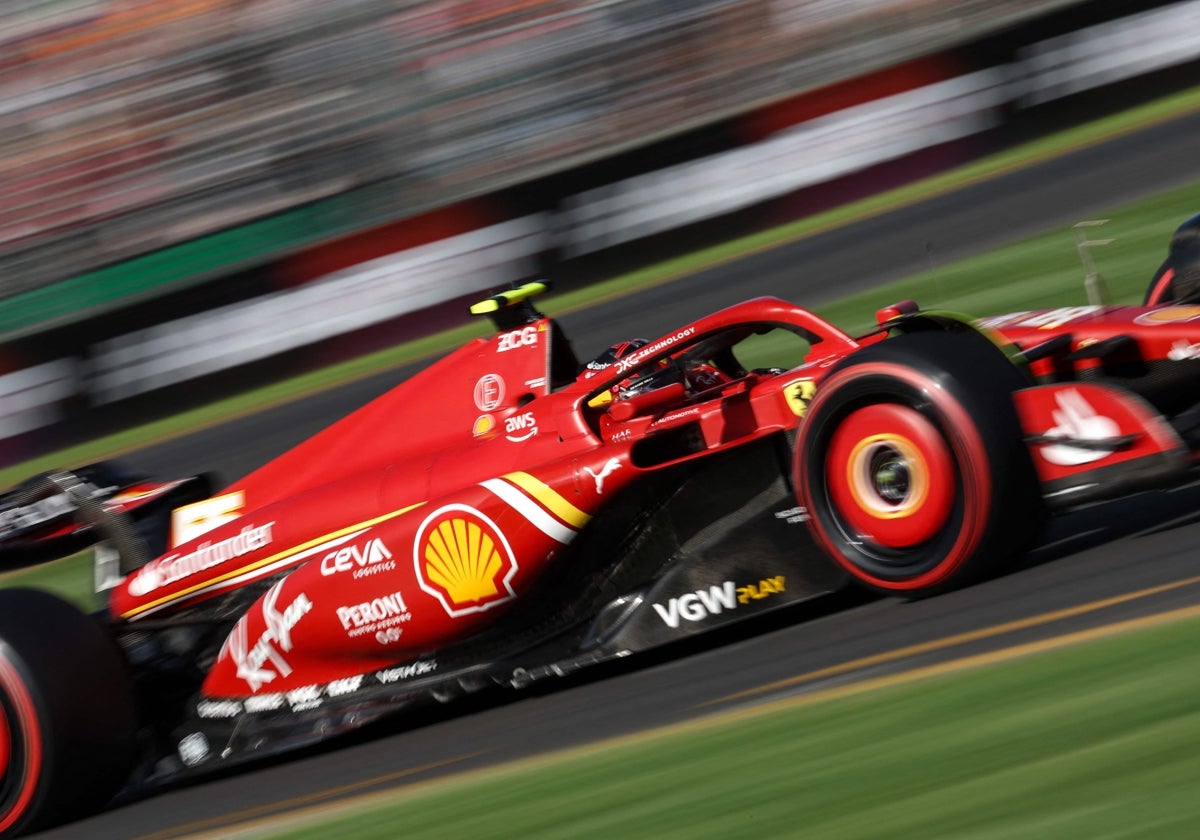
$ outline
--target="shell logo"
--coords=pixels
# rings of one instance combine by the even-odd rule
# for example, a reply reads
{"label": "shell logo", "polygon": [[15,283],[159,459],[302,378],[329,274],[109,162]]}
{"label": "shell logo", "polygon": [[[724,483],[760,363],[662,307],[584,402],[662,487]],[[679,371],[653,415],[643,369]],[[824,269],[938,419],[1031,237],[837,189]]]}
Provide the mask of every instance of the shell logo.
{"label": "shell logo", "polygon": [[1200,306],[1190,305],[1182,305],[1157,309],[1139,316],[1134,321],[1145,324],[1171,323],[1183,321],[1188,321],[1200,318]]}
{"label": "shell logo", "polygon": [[489,414],[482,414],[474,421],[472,432],[474,438],[488,438],[495,437],[498,432],[498,425],[494,417]]}
{"label": "shell logo", "polygon": [[518,568],[513,552],[505,536],[489,518],[474,508],[457,504],[443,507],[430,514],[418,529],[414,545],[414,566],[418,583],[422,590],[436,598],[452,618],[484,611],[516,597],[510,583]]}

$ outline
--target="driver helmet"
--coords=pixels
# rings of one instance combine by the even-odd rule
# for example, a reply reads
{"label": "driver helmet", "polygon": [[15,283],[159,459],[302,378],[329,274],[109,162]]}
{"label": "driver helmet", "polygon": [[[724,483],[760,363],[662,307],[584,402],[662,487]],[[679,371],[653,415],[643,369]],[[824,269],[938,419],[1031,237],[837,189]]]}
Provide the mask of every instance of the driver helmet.
{"label": "driver helmet", "polygon": [[[658,370],[643,370],[630,376],[613,387],[608,393],[592,401],[598,405],[616,399],[624,399],[656,389],[681,380],[690,391],[697,392],[706,390],[729,380],[717,368],[706,364],[694,365],[682,374],[663,359]],[[596,376],[649,343],[649,339],[635,338],[612,345],[586,365],[579,378],[584,381]]]}
{"label": "driver helmet", "polygon": [[[604,405],[615,399],[622,399],[660,387],[668,382],[661,377],[663,373],[673,374],[673,371],[644,371],[629,377],[593,399],[589,404],[593,407]],[[586,365],[578,378],[585,381],[597,376],[623,359],[650,343],[648,339],[634,338],[613,344]]]}
{"label": "driver helmet", "polygon": [[621,359],[631,354],[638,349],[648,344],[650,340],[643,338],[634,338],[628,340],[615,343],[597,356],[585,366],[583,378],[589,378],[617,363]]}

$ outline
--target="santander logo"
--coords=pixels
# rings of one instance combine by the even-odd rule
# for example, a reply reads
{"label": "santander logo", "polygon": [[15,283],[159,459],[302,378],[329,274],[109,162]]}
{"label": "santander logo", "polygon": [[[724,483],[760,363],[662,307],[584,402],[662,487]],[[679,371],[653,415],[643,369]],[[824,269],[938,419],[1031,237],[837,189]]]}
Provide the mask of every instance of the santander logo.
{"label": "santander logo", "polygon": [[272,531],[275,521],[260,525],[246,525],[237,535],[215,542],[205,541],[185,554],[172,554],[150,563],[140,569],[130,581],[127,591],[136,597],[141,597],[169,584],[200,573],[230,560],[245,556],[272,543]]}

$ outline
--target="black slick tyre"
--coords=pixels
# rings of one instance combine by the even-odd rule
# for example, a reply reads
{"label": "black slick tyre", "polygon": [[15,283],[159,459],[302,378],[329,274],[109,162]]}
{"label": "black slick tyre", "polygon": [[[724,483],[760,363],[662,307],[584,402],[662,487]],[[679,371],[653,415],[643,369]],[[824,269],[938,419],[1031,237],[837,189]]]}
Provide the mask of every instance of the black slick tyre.
{"label": "black slick tyre", "polygon": [[973,582],[992,573],[1031,544],[1045,522],[1039,487],[1017,418],[1011,393],[1029,384],[998,348],[980,334],[927,331],[898,336],[866,347],[841,362],[819,385],[797,437],[793,475],[799,502],[808,509],[810,528],[818,544],[858,582],[876,591],[908,597],[922,597]]}
{"label": "black slick tyre", "polygon": [[39,829],[85,815],[102,807],[128,779],[135,755],[135,704],[133,687],[118,649],[100,625],[69,603],[39,590],[9,589],[0,591],[0,834],[6,837]]}

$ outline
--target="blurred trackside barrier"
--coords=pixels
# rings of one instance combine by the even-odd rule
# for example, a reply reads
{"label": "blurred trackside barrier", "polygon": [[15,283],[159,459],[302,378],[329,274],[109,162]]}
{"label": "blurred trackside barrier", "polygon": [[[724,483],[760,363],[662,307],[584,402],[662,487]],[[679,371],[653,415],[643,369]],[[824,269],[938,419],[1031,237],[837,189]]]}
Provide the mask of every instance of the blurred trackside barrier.
{"label": "blurred trackside barrier", "polygon": [[[987,148],[974,142],[1029,107],[1192,61],[1200,54],[1200,0],[1190,0],[1074,30],[1075,15],[1036,21],[1019,29],[791,98],[619,156],[308,248],[302,246],[330,230],[352,230],[370,187],[209,237],[110,270],[110,283],[80,282],[72,294],[47,297],[69,307],[86,300],[106,317],[75,321],[69,311],[59,317],[69,325],[10,340],[0,358],[0,462],[10,462],[41,446],[29,432],[49,426],[57,443],[72,425],[61,421],[85,409],[92,424],[100,406],[116,418],[129,399],[257,361],[253,376],[271,377],[271,362],[291,352],[320,345],[322,353],[352,354],[374,327],[386,327],[389,337],[403,315],[535,273],[548,262],[586,273],[590,257],[627,253],[632,242],[800,194],[806,203],[845,196],[858,172],[871,168],[871,189],[889,185],[878,165],[891,162],[898,178],[922,174],[921,167]],[[258,270],[152,297],[155,276],[186,276],[207,260],[258,253],[291,253]],[[331,360],[322,355],[301,359],[301,365]],[[22,437],[21,446],[4,446],[4,438]],[[437,328],[437,319],[424,317],[421,327]]]}

